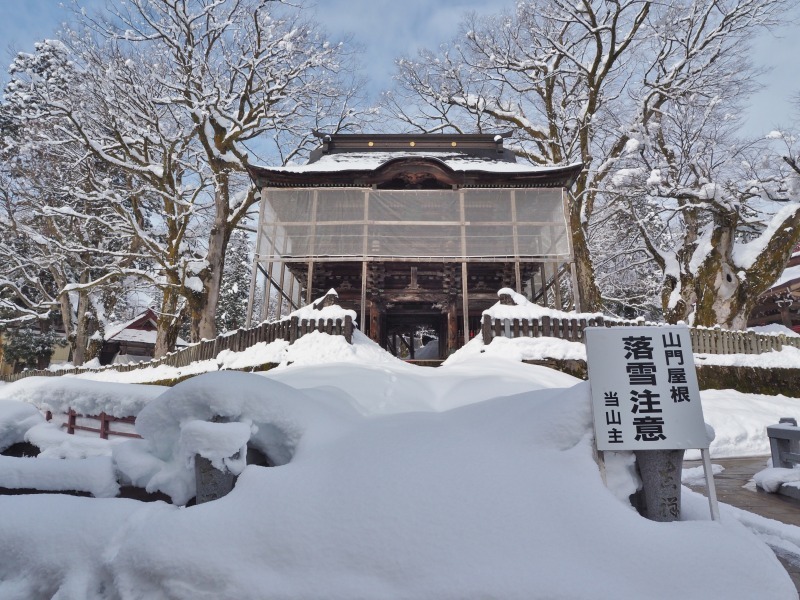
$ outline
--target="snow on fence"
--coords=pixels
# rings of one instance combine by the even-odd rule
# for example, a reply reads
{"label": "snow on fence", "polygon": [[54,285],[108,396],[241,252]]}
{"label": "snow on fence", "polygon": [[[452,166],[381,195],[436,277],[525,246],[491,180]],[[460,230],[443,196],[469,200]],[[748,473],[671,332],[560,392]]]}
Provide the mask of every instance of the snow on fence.
{"label": "snow on fence", "polygon": [[279,340],[285,340],[291,344],[301,337],[314,331],[343,336],[348,343],[352,343],[354,324],[351,316],[347,314],[344,318],[330,319],[331,318],[309,319],[293,316],[288,319],[271,323],[265,322],[250,329],[240,329],[232,333],[222,335],[212,340],[204,340],[159,358],[144,362],[121,365],[109,365],[99,368],[83,368],[79,367],[57,371],[45,370],[29,370],[1,377],[4,381],[11,382],[33,376],[53,376],[69,374],[78,374],[108,370],[123,372],[160,366],[185,367],[195,362],[214,359],[224,350],[240,352],[258,343],[264,342],[269,343]]}
{"label": "snow on fence", "polygon": [[[610,320],[599,317],[587,319],[570,319],[545,316],[540,319],[493,319],[489,314],[483,314],[482,332],[484,344],[489,344],[494,337],[516,338],[521,337],[553,337],[571,341],[585,343],[584,331],[588,327],[634,326],[646,324],[641,321]],[[785,346],[800,348],[800,337],[791,337],[784,335],[764,335],[749,331],[745,332],[706,328],[690,328],[690,333],[693,352],[699,354],[759,354],[775,350],[780,351]]]}

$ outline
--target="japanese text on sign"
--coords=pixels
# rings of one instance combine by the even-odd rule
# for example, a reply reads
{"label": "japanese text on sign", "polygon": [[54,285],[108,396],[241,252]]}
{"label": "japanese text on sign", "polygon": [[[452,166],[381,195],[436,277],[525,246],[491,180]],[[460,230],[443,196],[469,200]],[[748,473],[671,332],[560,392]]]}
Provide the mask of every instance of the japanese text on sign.
{"label": "japanese text on sign", "polygon": [[587,353],[597,445],[599,450],[706,448],[709,442],[703,419],[688,328],[679,327],[639,327],[587,328]]}

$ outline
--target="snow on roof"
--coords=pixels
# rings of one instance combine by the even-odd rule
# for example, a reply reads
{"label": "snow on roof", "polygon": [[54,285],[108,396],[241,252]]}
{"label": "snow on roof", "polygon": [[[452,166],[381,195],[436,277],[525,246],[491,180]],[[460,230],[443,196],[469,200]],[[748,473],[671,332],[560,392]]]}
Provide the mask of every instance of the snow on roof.
{"label": "snow on roof", "polygon": [[560,169],[565,167],[545,167],[480,157],[458,152],[422,152],[399,151],[397,152],[365,152],[361,153],[353,152],[323,155],[318,161],[303,165],[289,165],[282,167],[261,167],[272,171],[279,172],[302,173],[348,171],[374,170],[391,160],[402,158],[431,158],[439,161],[455,171],[476,171],[514,173],[537,173]]}
{"label": "snow on roof", "polygon": [[[150,310],[145,310],[128,321],[122,322],[109,323],[106,327],[105,332],[105,340],[110,340],[129,327],[144,317]],[[155,321],[152,326],[156,326]]]}
{"label": "snow on roof", "polygon": [[800,265],[796,265],[791,267],[786,268],[778,279],[771,287],[773,289],[787,284],[795,280],[800,279]]}
{"label": "snow on roof", "polygon": [[113,336],[114,341],[136,342],[150,344],[155,344],[157,335],[157,330],[150,330],[124,329]]}

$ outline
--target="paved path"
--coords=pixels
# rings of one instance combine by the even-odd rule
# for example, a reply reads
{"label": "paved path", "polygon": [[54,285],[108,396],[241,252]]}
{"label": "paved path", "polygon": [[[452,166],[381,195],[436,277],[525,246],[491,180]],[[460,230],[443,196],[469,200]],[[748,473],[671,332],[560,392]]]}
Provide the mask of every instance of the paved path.
{"label": "paved path", "polygon": [[[725,459],[712,459],[712,463],[722,465],[725,470],[714,477],[715,485],[719,501],[756,514],[785,523],[800,526],[800,501],[777,494],[771,494],[755,488],[753,484],[748,485],[754,474],[767,466],[768,456],[760,457]],[[800,594],[800,557],[786,554],[777,554],[778,558],[787,570]],[[684,468],[702,465],[701,461],[684,461]],[[705,486],[690,486],[694,491],[706,495]]]}

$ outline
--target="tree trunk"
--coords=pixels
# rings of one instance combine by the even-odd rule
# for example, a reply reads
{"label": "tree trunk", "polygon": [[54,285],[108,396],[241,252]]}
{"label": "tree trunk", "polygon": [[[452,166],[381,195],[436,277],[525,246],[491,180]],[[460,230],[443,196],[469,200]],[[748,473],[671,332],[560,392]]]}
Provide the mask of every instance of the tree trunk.
{"label": "tree trunk", "polygon": [[[89,320],[87,316],[91,309],[87,290],[82,289],[78,292],[79,296],[77,309],[76,322],[75,348],[73,356],[73,364],[80,367],[86,360],[86,350],[88,345],[89,339],[93,332],[89,332]],[[81,284],[88,283],[89,273],[85,271],[81,274],[80,281]]]}
{"label": "tree trunk", "polygon": [[179,293],[175,287],[164,287],[160,313],[157,322],[157,334],[154,352],[154,357],[159,358],[174,350],[178,337],[181,324],[181,309],[179,308],[180,300]]}
{"label": "tree trunk", "polygon": [[594,270],[581,218],[579,202],[571,202],[569,218],[575,259],[577,284],[579,289],[573,292],[579,299],[580,308],[582,312],[602,312],[602,300],[599,289],[595,283]]}
{"label": "tree trunk", "polygon": [[[70,356],[74,357],[76,349],[76,336],[73,330],[72,306],[68,293],[62,293],[59,297],[59,302],[64,331],[71,348]],[[63,284],[59,283],[59,287],[63,290]]]}
{"label": "tree trunk", "polygon": [[225,261],[225,252],[227,247],[231,229],[228,223],[230,194],[228,171],[223,169],[216,173],[216,184],[215,199],[216,211],[214,225],[209,233],[207,257],[209,265],[207,272],[203,278],[204,288],[204,295],[203,302],[198,308],[197,337],[196,341],[215,338],[217,334],[216,315],[220,294]]}

